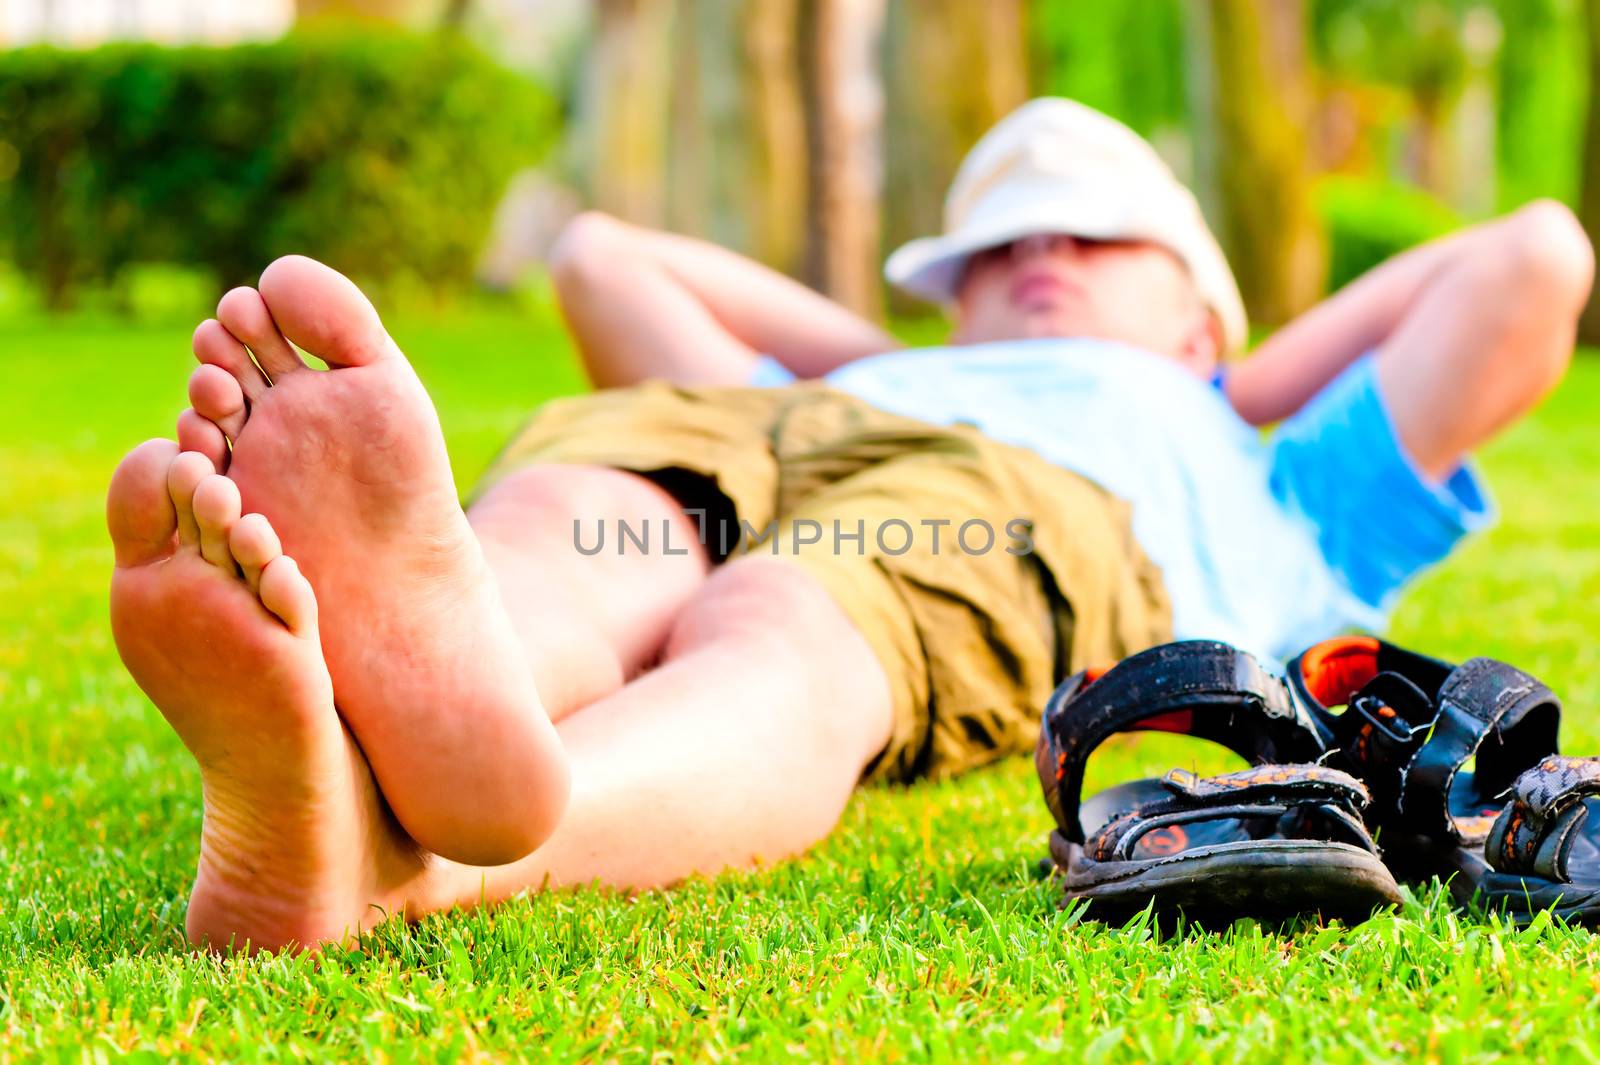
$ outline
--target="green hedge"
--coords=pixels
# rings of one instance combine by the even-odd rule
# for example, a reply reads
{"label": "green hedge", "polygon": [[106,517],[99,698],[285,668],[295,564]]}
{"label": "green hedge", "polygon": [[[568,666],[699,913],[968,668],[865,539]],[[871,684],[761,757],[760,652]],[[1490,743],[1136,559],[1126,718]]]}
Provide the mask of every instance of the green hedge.
{"label": "green hedge", "polygon": [[420,282],[437,291],[467,282],[509,175],[538,158],[556,126],[549,96],[452,35],[426,36],[365,30],[292,36],[270,43],[221,48],[120,45],[85,51],[31,48],[0,53],[0,247],[37,280],[49,305],[61,307],[85,284],[113,284],[128,264],[156,261],[202,265],[223,285],[249,281],[274,256],[295,251],[323,258],[366,283]]}
{"label": "green hedge", "polygon": [[1329,252],[1328,290],[1335,290],[1401,251],[1460,227],[1464,221],[1455,210],[1423,191],[1397,182],[1332,175],[1318,182],[1319,209],[1328,236]]}

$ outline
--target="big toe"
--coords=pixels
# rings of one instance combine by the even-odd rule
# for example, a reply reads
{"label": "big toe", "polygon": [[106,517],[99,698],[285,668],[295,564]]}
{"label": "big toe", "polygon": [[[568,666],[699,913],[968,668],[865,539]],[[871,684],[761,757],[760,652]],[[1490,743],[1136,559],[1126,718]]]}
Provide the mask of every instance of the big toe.
{"label": "big toe", "polygon": [[107,522],[118,566],[137,566],[171,554],[178,518],[167,485],[168,470],[178,453],[178,445],[171,441],[158,438],[141,444],[124,458],[113,475],[107,497]]}
{"label": "big toe", "polygon": [[397,354],[372,304],[352,281],[328,266],[303,256],[291,255],[275,260],[260,277],[259,291],[285,338],[335,367],[369,364]]}

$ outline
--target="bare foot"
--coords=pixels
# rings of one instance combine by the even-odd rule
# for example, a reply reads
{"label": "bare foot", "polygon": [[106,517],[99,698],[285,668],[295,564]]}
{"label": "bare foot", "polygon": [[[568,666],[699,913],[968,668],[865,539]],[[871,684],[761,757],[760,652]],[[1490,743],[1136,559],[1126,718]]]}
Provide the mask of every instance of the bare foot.
{"label": "bare foot", "polygon": [[[425,848],[455,860],[484,866],[509,862],[533,850],[554,830],[568,796],[569,776],[561,744],[536,694],[531,671],[456,494],[438,418],[424,389],[359,290],[339,273],[300,256],[272,263],[257,289],[232,290],[194,338],[201,363],[189,386],[195,409],[233,442],[228,471],[248,508],[266,514],[316,590],[322,613],[322,644],[342,713],[402,826]],[[307,368],[290,342],[330,364],[326,373]]]}
{"label": "bare foot", "polygon": [[239,492],[231,481],[212,472],[216,459],[194,452],[180,454],[169,441],[149,441],[126,457],[113,478],[106,511],[117,558],[110,603],[114,636],[125,665],[199,762],[204,790],[204,819],[198,871],[186,918],[189,938],[214,949],[269,949],[339,940],[404,908],[401,891],[421,878],[424,859],[385,813],[364,762],[335,712],[331,681],[319,648],[316,598],[292,558],[282,554],[274,530],[260,514],[241,515]]}

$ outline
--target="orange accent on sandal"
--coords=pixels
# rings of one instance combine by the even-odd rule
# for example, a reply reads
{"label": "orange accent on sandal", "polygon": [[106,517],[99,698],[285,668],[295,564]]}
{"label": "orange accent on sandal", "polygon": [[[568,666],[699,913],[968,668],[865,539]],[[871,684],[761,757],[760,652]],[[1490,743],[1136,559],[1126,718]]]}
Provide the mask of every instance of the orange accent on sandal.
{"label": "orange accent on sandal", "polygon": [[1160,731],[1187,735],[1193,732],[1193,712],[1189,710],[1176,710],[1153,716],[1132,726],[1132,731]]}
{"label": "orange accent on sandal", "polygon": [[1173,825],[1153,830],[1140,838],[1137,849],[1156,856],[1167,856],[1181,852],[1189,846],[1186,832],[1181,826]]}
{"label": "orange accent on sandal", "polygon": [[1302,678],[1311,695],[1325,706],[1346,705],[1350,698],[1376,676],[1380,641],[1369,636],[1337,637],[1324,641],[1307,650],[1300,660]]}
{"label": "orange accent on sandal", "polygon": [[1373,732],[1373,725],[1369,722],[1363,724],[1358,731],[1355,744],[1354,753],[1358,761],[1366,761],[1371,736]]}
{"label": "orange accent on sandal", "polygon": [[1504,845],[1503,849],[1506,863],[1514,866],[1516,855],[1516,839],[1517,833],[1523,821],[1520,804],[1513,808],[1513,814],[1504,838]]}

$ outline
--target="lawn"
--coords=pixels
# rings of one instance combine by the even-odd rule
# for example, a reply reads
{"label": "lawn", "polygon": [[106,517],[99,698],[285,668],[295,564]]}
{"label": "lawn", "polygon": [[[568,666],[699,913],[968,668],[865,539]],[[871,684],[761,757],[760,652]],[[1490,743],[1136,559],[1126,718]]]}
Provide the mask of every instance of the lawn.
{"label": "lawn", "polygon": [[[215,959],[193,955],[182,942],[184,895],[194,867],[200,820],[199,777],[180,744],[118,665],[105,618],[110,556],[102,521],[103,488],[119,455],[145,437],[167,433],[183,400],[188,328],[88,318],[0,322],[0,947],[0,1057],[86,1060],[116,1057],[451,1059],[485,1055],[638,1060],[734,1057],[969,1061],[1064,1055],[1076,1062],[1165,1059],[1486,1060],[1505,1055],[1593,1061],[1600,1025],[1600,945],[1587,933],[1539,922],[1525,931],[1451,912],[1436,889],[1367,924],[1271,930],[1244,921],[1223,932],[1174,936],[1143,921],[1109,929],[1060,911],[1035,871],[1048,821],[1027,761],[1020,758],[950,784],[861,792],[835,835],[804,860],[631,898],[596,890],[528,897],[489,913],[433,917],[413,927],[386,926],[351,948],[311,958]],[[1541,674],[1568,699],[1567,750],[1592,751],[1600,734],[1600,616],[1600,500],[1590,472],[1600,467],[1600,360],[1585,359],[1543,411],[1484,456],[1505,520],[1414,590],[1397,617],[1396,636],[1443,655],[1494,654]],[[438,402],[459,476],[467,483],[534,402],[580,385],[569,351],[548,311],[487,308],[393,326]],[[1168,745],[1121,744],[1096,769],[1103,781],[1192,757]]]}

